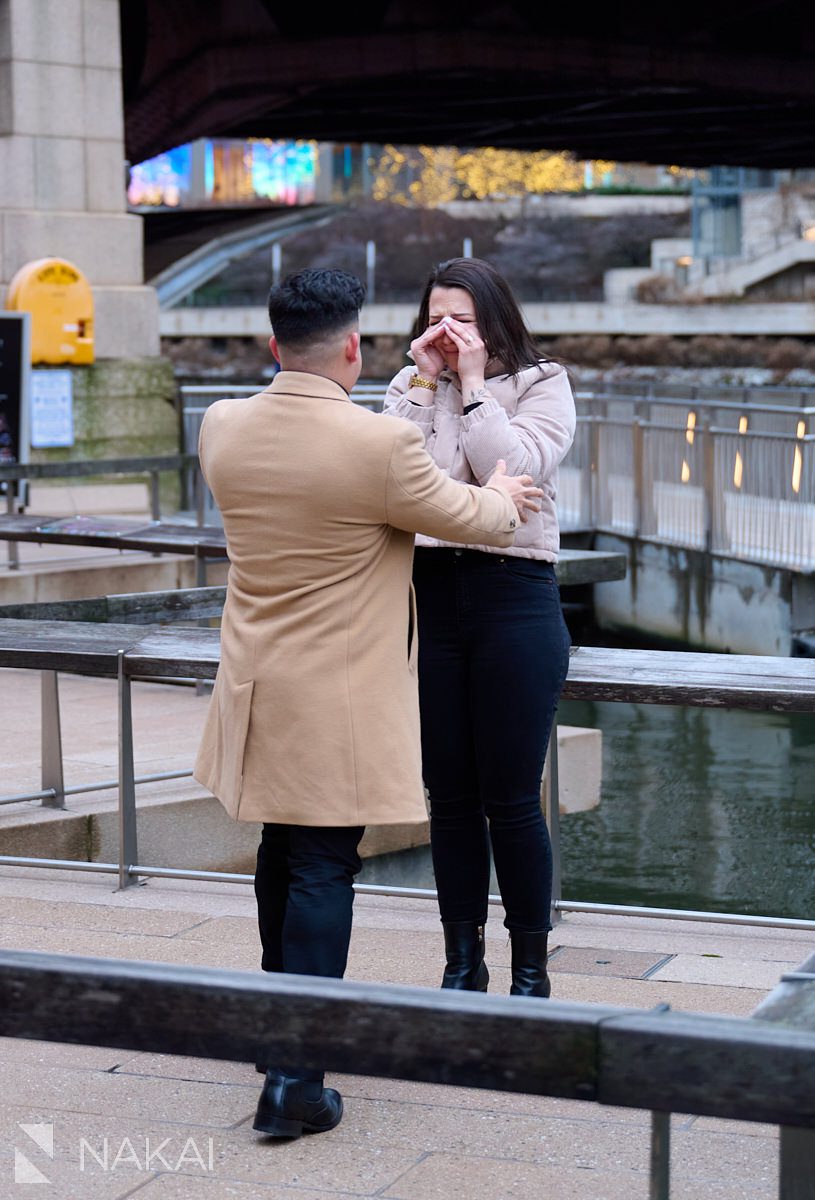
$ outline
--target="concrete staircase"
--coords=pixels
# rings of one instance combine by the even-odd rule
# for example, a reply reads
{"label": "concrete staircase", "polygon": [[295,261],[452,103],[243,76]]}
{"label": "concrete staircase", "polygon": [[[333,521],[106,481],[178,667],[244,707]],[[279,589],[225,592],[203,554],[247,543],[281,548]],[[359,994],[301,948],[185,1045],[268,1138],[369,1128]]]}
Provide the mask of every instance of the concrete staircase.
{"label": "concrete staircase", "polygon": [[691,285],[689,289],[704,297],[743,296],[750,287],[801,264],[815,263],[815,242],[799,238],[792,238],[757,257],[746,260],[718,260],[709,275]]}

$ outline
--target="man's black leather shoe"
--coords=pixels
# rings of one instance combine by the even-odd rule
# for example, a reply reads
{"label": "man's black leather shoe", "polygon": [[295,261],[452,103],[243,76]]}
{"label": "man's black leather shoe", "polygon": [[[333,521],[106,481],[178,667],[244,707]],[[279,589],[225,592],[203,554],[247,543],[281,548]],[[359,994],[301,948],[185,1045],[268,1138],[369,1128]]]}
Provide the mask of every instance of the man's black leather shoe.
{"label": "man's black leather shoe", "polygon": [[343,1109],[341,1096],[335,1089],[323,1088],[321,1084],[285,1075],[273,1069],[267,1072],[253,1125],[254,1129],[270,1137],[295,1138],[304,1133],[317,1133],[333,1129],[341,1120]]}

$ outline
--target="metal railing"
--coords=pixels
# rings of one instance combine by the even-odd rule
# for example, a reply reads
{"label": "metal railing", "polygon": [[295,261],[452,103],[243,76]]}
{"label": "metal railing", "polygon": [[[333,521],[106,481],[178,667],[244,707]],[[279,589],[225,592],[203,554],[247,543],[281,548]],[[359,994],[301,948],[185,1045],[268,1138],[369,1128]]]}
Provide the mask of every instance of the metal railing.
{"label": "metal railing", "polygon": [[[801,571],[815,570],[815,389],[692,387],[678,384],[604,383],[596,389],[580,389],[577,394],[578,418],[574,443],[559,471],[558,508],[562,531],[599,530]],[[258,386],[187,385],[181,389],[185,450],[194,454],[204,413],[210,403],[227,395],[252,395]],[[365,381],[355,387],[351,398],[375,411],[381,409],[386,383]],[[208,491],[198,518],[213,525],[222,519]]]}
{"label": "metal railing", "polygon": [[801,571],[815,570],[815,408],[776,404],[739,403],[718,399],[703,402],[670,398],[624,398],[605,392],[581,395],[575,442],[560,471],[559,511],[563,530],[594,529]]}
{"label": "metal railing", "polygon": [[767,385],[703,384],[655,380],[617,380],[601,379],[594,385],[581,385],[577,393],[578,399],[602,395],[618,398],[628,398],[634,401],[678,400],[683,403],[692,402],[705,405],[723,403],[752,406],[767,406],[772,405],[806,407],[815,405],[815,387],[771,386]]}
{"label": "metal railing", "polygon": [[[56,674],[43,670],[43,700],[42,788],[38,791],[1,799],[0,804],[41,799],[44,806],[63,807],[65,795],[104,788],[118,787],[119,842],[117,863],[0,855],[0,865],[74,870],[117,875],[121,889],[138,883],[140,877],[189,879],[252,885],[254,876],[242,873],[184,869],[146,864],[139,862],[137,823],[136,784],[191,776],[191,770],[139,777],[135,775],[131,691],[132,682],[139,677],[127,666],[127,651],[118,651],[116,673],[118,685],[118,779],[66,789],[62,777],[62,755]],[[546,764],[551,775],[546,793],[545,813],[553,848],[553,885],[552,918],[555,923],[565,911],[615,915],[622,914],[693,921],[713,921],[735,925],[815,930],[815,920],[621,905],[568,900],[562,897],[557,738],[557,727],[553,727]],[[357,890],[362,893],[435,900],[436,890],[376,884],[357,884]],[[215,664],[198,662],[195,674],[214,676]],[[628,693],[623,685],[604,698],[626,701]],[[181,660],[169,674],[185,677]],[[489,904],[501,905],[501,897],[491,894]],[[805,702],[799,711],[809,711]],[[702,697],[696,703],[707,703]]]}

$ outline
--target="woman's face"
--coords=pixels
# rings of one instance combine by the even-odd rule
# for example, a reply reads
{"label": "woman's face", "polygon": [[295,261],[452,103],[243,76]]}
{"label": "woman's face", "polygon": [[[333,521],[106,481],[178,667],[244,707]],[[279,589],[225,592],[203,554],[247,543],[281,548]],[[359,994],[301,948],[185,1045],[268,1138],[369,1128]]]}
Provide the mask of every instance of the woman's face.
{"label": "woman's face", "polygon": [[[462,288],[438,286],[431,290],[429,301],[429,328],[438,325],[445,316],[451,317],[462,324],[474,326],[476,334],[480,335],[478,328],[474,301],[469,292]],[[441,334],[434,344],[438,347],[448,368],[455,373],[458,368],[458,347],[448,334]]]}

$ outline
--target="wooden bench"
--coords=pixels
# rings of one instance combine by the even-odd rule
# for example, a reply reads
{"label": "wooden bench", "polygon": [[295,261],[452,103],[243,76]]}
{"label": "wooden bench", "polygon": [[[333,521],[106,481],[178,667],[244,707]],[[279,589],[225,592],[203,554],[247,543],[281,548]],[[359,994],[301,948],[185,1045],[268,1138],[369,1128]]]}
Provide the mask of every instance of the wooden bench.
{"label": "wooden bench", "polygon": [[[89,546],[127,551],[146,551],[154,554],[169,553],[192,555],[197,561],[196,575],[199,586],[206,586],[206,563],[227,559],[224,532],[220,527],[157,521],[149,522],[124,518],[54,517],[24,514],[0,514],[0,541],[6,541],[11,547],[21,542],[43,544]],[[16,558],[9,564],[16,570]]]}
{"label": "wooden bench", "polygon": [[[228,559],[226,537],[222,526],[155,520],[149,523],[131,518],[110,518],[58,517],[17,513],[0,514],[0,540],[10,544],[25,543],[70,545],[195,555],[197,565],[198,586],[206,586],[206,562]],[[556,567],[559,586],[581,586],[625,578],[627,566],[626,555],[621,552],[563,549]]]}
{"label": "wooden bench", "polygon": [[[226,587],[200,587],[144,593],[131,593],[66,601],[49,601],[0,605],[0,618],[103,622],[117,620],[131,623],[158,622],[219,616],[225,600]],[[203,560],[227,557],[224,529],[211,526],[192,526],[159,522],[150,524],[115,522],[118,533],[70,531],[43,532],[40,527],[53,519],[19,515],[0,519],[0,541],[5,537],[21,541],[44,541],[74,544],[111,546],[120,549],[145,549],[184,553],[193,552]],[[618,551],[562,550],[555,569],[559,587],[579,587],[625,578],[627,557]]]}
{"label": "wooden bench", "polygon": [[[193,536],[196,526],[160,522],[159,475],[164,472],[184,472],[192,475],[198,528],[202,528],[205,487],[195,453],[121,459],[34,463],[0,463],[0,484],[6,484],[6,515],[0,518],[0,539],[8,543],[10,569],[18,569],[17,542],[31,542],[97,546],[120,549],[142,549],[154,552],[193,553],[202,558],[208,557],[204,547],[209,531],[196,540]],[[80,523],[85,519],[26,515],[12,485],[35,480],[54,480],[147,474],[150,481],[152,523],[124,518],[113,521],[106,538],[103,520],[88,520],[86,531],[61,532],[59,526]],[[212,557],[223,557],[223,548],[220,544]],[[204,582],[205,569],[199,566],[199,582]]]}

